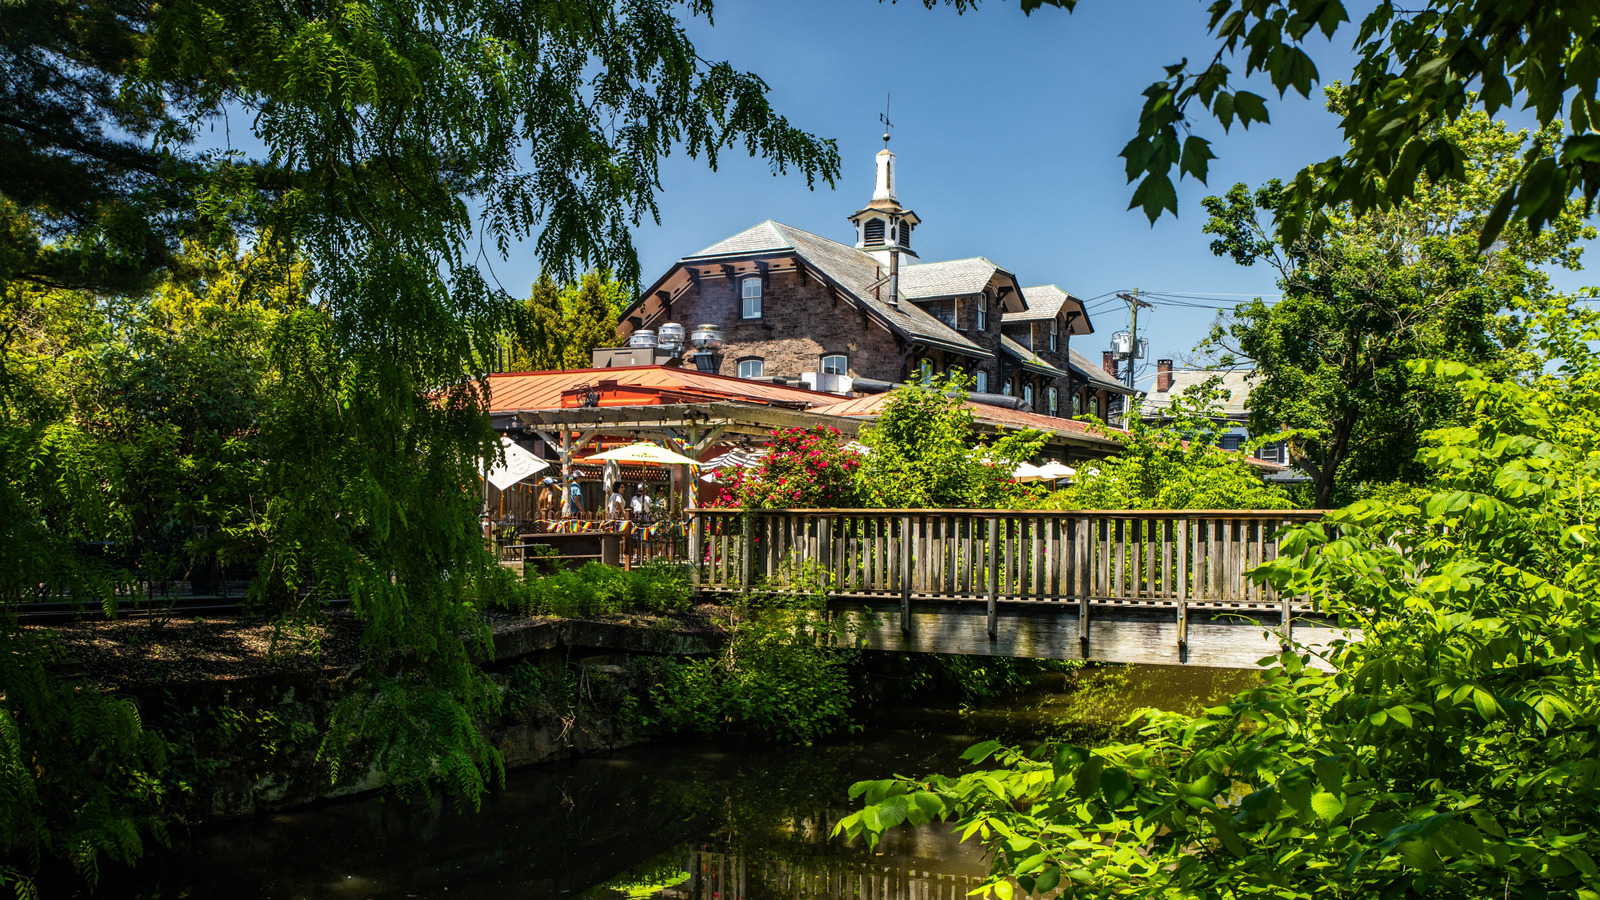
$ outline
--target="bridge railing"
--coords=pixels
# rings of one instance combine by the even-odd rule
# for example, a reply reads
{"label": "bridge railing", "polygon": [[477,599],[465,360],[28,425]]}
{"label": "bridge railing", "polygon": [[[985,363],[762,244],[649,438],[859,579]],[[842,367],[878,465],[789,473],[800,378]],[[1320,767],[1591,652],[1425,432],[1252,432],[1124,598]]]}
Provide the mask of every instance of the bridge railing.
{"label": "bridge railing", "polygon": [[1004,601],[1074,602],[1083,606],[1118,606],[1177,609],[1216,610],[1299,612],[1305,605],[1250,581],[1244,573],[1278,555],[1277,533],[1284,525],[1320,519],[1321,511],[1180,510],[1176,511],[1049,511],[921,509],[743,510],[695,510],[690,530],[690,561],[697,561],[697,582],[703,591],[738,591],[782,575],[784,565],[809,564],[831,576],[835,595],[863,599]]}

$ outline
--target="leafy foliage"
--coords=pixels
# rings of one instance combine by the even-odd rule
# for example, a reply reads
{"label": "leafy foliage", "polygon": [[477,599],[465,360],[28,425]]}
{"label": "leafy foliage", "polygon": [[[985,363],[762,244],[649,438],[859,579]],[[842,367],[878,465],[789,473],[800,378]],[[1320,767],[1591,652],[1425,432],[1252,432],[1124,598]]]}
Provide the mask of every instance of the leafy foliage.
{"label": "leafy foliage", "polygon": [[671,613],[686,611],[690,603],[688,578],[681,568],[665,563],[646,564],[629,570],[590,561],[576,570],[563,570],[548,574],[536,574],[530,566],[525,583],[508,586],[501,595],[500,603],[513,605],[516,610],[525,614],[570,617],[604,616],[627,612]]}
{"label": "leafy foliage", "polygon": [[1045,438],[1034,431],[1009,434],[978,450],[973,449],[975,413],[965,405],[967,384],[956,372],[931,379],[928,384],[910,384],[894,389],[877,422],[863,431],[859,441],[869,449],[856,475],[858,493],[867,506],[889,508],[1006,508],[1015,504],[1024,492],[1011,477],[1018,463],[1036,456]]}
{"label": "leafy foliage", "polygon": [[[628,228],[654,213],[660,156],[679,148],[714,165],[735,147],[813,180],[837,175],[836,148],[796,129],[771,109],[759,78],[699,57],[667,2],[299,4],[222,0],[150,5],[25,0],[0,7],[0,86],[7,114],[0,122],[0,295],[6,305],[0,378],[0,585],[6,610],[42,589],[108,605],[137,572],[131,559],[91,559],[79,542],[149,547],[143,563],[183,572],[187,557],[234,547],[256,565],[255,598],[289,614],[314,614],[327,597],[349,597],[363,624],[367,663],[321,748],[334,771],[371,752],[400,788],[441,781],[474,800],[500,765],[474,724],[496,709],[496,691],[472,660],[488,638],[474,613],[501,587],[477,523],[479,462],[494,448],[481,381],[512,324],[515,302],[484,280],[478,254],[533,237],[543,269],[559,279],[593,266],[638,281]],[[39,289],[82,288],[79,353],[118,343],[123,321],[154,322],[163,315],[151,285],[195,281],[179,263],[185,237],[227,257],[239,245],[284,279],[242,277],[228,296],[249,314],[239,336],[228,314],[203,320],[192,344],[135,343],[123,393],[104,392],[95,410],[71,378],[42,388],[31,374],[45,357],[10,312],[38,306]],[[249,121],[263,158],[194,152],[201,133],[230,119]],[[43,744],[30,769],[66,779],[100,757]],[[25,739],[54,720],[24,718],[48,699],[6,691],[3,706]],[[142,798],[115,794],[103,827],[120,841]],[[77,441],[103,422],[125,427],[137,441]],[[295,301],[275,310],[268,301],[286,283]],[[250,341],[254,369],[228,363]],[[143,477],[176,465],[171,484]],[[687,13],[710,16],[710,3],[693,2]],[[233,400],[217,386],[250,386]]]}
{"label": "leafy foliage", "polygon": [[[1288,240],[1258,219],[1260,213],[1283,217],[1289,196],[1275,181],[1251,194],[1243,185],[1206,200],[1213,251],[1246,265],[1264,261],[1278,270],[1282,301],[1242,304],[1214,329],[1205,347],[1230,362],[1239,357],[1254,361],[1259,379],[1248,399],[1252,432],[1261,436],[1286,428],[1291,460],[1313,479],[1314,506],[1325,508],[1367,484],[1419,480],[1426,474],[1414,463],[1423,431],[1457,422],[1464,411],[1457,391],[1407,367],[1408,361],[1425,357],[1459,360],[1501,375],[1538,364],[1529,357],[1527,315],[1559,300],[1544,267],[1578,268],[1583,241],[1596,233],[1583,222],[1581,204],[1572,200],[1537,236],[1523,223],[1506,228],[1486,253],[1478,248],[1496,196],[1517,177],[1516,158],[1523,151],[1546,153],[1560,134],[1554,127],[1531,137],[1471,111],[1430,132],[1462,153],[1461,170],[1453,180],[1418,178],[1412,199],[1356,219],[1348,205],[1328,210],[1328,226],[1319,237]],[[1331,91],[1336,108],[1349,101],[1345,94]]]}
{"label": "leafy foliage", "polygon": [[1218,443],[1220,433],[1215,414],[1218,402],[1226,398],[1214,379],[1195,386],[1173,398],[1160,423],[1147,423],[1135,412],[1128,417],[1128,427],[1121,452],[1108,458],[1079,464],[1076,477],[1068,487],[1033,501],[1037,508],[1117,510],[1128,509],[1286,509],[1294,506],[1283,488],[1265,483],[1242,454],[1220,450]]}
{"label": "leafy foliage", "polygon": [[846,448],[841,432],[830,426],[818,425],[811,428],[776,429],[770,434],[765,453],[754,468],[733,470],[721,475],[719,495],[710,505],[747,508],[852,508],[858,506],[859,489],[854,475],[862,464],[862,455]]}
{"label": "leafy foliage", "polygon": [[811,568],[790,572],[767,590],[743,597],[728,615],[729,638],[722,653],[714,657],[671,662],[650,695],[662,723],[671,729],[709,733],[733,725],[779,740],[810,742],[849,726],[854,691],[850,675],[850,652],[835,647],[840,632],[824,618],[829,584],[825,574]]}
{"label": "leafy foliage", "polygon": [[604,272],[588,272],[578,280],[560,287],[546,274],[533,284],[528,298],[514,311],[505,361],[506,371],[547,371],[590,367],[594,348],[615,345],[618,317],[630,294],[629,288]]}
{"label": "leafy foliage", "polygon": [[1600,874],[1591,852],[1600,836],[1600,680],[1595,675],[1600,635],[1600,579],[1591,509],[1600,483],[1600,366],[1586,342],[1600,337],[1595,315],[1570,313],[1540,320],[1558,372],[1535,376],[1531,384],[1497,381],[1456,362],[1415,363],[1416,374],[1452,380],[1472,404],[1470,422],[1430,433],[1425,456],[1434,491],[1421,506],[1365,500],[1291,535],[1280,558],[1253,574],[1280,590],[1306,594],[1362,637],[1329,648],[1330,673],[1308,667],[1309,653],[1273,661],[1262,684],[1197,717],[1146,712],[1140,741],[1097,748],[1050,744],[1032,755],[990,744],[973,748],[968,759],[998,767],[955,778],[861,783],[855,790],[870,805],[839,824],[846,833],[872,836],[898,823],[953,817],[995,850],[992,895],[1060,889],[1069,897],[1396,897],[1597,896]]}

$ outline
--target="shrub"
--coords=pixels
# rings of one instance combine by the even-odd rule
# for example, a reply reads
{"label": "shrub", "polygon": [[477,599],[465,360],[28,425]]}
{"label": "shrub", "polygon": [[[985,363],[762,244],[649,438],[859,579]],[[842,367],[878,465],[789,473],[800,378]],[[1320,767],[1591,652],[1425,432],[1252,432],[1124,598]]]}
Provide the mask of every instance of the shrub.
{"label": "shrub", "polygon": [[680,567],[666,563],[648,563],[631,570],[590,562],[575,570],[563,570],[541,576],[529,570],[525,581],[520,583],[508,578],[499,585],[496,595],[500,605],[525,614],[564,617],[582,617],[612,615],[629,612],[672,613],[687,611],[691,605],[688,578]]}

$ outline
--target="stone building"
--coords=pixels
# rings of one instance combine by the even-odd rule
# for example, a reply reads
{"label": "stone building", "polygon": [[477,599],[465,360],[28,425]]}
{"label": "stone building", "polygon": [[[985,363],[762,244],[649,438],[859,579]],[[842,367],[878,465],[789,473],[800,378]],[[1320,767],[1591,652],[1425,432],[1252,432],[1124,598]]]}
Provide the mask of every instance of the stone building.
{"label": "stone building", "polygon": [[720,374],[814,384],[823,389],[843,390],[849,378],[899,383],[957,370],[973,378],[975,392],[1016,397],[1037,413],[1065,417],[1092,412],[1105,419],[1111,407],[1105,393],[1117,391],[1068,349],[1070,338],[1094,331],[1081,299],[1051,284],[1025,288],[1013,273],[984,257],[922,263],[912,240],[921,218],[900,204],[895,189],[896,156],[886,148],[877,154],[875,190],[870,201],[847,218],[855,232],[851,246],[770,219],[678,261],[624,313],[620,329],[624,342],[632,332],[675,321],[691,329],[703,323],[719,326],[725,335]]}

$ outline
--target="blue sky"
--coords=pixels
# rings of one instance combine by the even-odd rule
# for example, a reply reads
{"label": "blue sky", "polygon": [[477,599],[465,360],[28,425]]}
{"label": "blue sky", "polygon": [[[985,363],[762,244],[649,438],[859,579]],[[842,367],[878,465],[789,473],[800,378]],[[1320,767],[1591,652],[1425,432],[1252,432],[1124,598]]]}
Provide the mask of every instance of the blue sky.
{"label": "blue sky", "polygon": [[[652,281],[678,259],[769,217],[844,242],[852,236],[845,217],[869,199],[886,90],[891,92],[899,198],[922,218],[916,245],[923,261],[982,255],[997,261],[1027,284],[1056,283],[1087,300],[1134,287],[1211,298],[1214,306],[1276,291],[1270,269],[1245,268],[1210,253],[1200,200],[1240,181],[1255,185],[1343,151],[1336,120],[1323,107],[1321,96],[1277,98],[1268,84],[1254,85],[1268,99],[1272,124],[1225,134],[1216,122],[1202,121],[1196,132],[1213,140],[1216,154],[1207,186],[1187,179],[1179,184],[1180,217],[1150,225],[1141,212],[1126,209],[1131,194],[1118,153],[1135,129],[1142,91],[1170,62],[1207,58],[1216,49],[1206,36],[1206,4],[1184,0],[1085,1],[1073,15],[1050,8],[1025,17],[1015,2],[993,0],[962,16],[945,6],[929,11],[917,0],[895,4],[859,0],[761,0],[718,5],[713,27],[699,20],[688,27],[704,58],[725,59],[766,79],[774,106],[797,126],[838,141],[843,163],[838,185],[809,191],[798,175],[772,177],[765,162],[730,153],[713,174],[701,161],[675,155],[664,164],[660,226],[647,222],[635,232],[645,281]],[[1217,311],[1161,304],[1140,314],[1154,357],[1189,358]],[[1096,334],[1073,340],[1073,347],[1097,359],[1113,331],[1126,327],[1126,305],[1114,300],[1090,304]],[[1327,82],[1349,73],[1348,31],[1336,46],[1319,41],[1309,48]],[[531,282],[537,265],[520,255],[497,269],[507,287]],[[1569,290],[1590,282],[1586,273],[1560,273],[1557,283]]]}
{"label": "blue sky", "polygon": [[[917,0],[895,4],[858,0],[764,0],[718,5],[714,27],[696,21],[689,29],[702,54],[756,72],[769,83],[773,103],[793,124],[838,141],[844,164],[838,186],[808,191],[802,177],[773,177],[764,162],[733,154],[713,174],[701,161],[675,156],[664,165],[660,223],[638,228],[637,243],[647,284],[679,258],[769,217],[844,242],[852,235],[845,217],[869,199],[886,92],[891,90],[899,198],[923,218],[916,245],[923,261],[982,255],[1012,270],[1025,284],[1056,283],[1087,300],[1134,287],[1235,301],[1275,291],[1270,270],[1243,267],[1210,254],[1200,199],[1234,184],[1290,176],[1306,163],[1341,152],[1335,119],[1315,99],[1269,97],[1272,125],[1228,134],[1211,122],[1196,132],[1216,142],[1209,187],[1187,180],[1179,185],[1180,217],[1150,225],[1140,212],[1126,209],[1131,194],[1118,153],[1135,129],[1143,88],[1160,76],[1162,65],[1211,54],[1204,4],[1180,0],[1083,3],[1073,15],[1049,9],[1024,17],[1015,2],[990,2],[962,16],[945,6],[929,11]],[[1140,315],[1154,356],[1187,357],[1216,311],[1161,305]],[[1091,307],[1096,334],[1074,340],[1073,347],[1097,359],[1112,332],[1126,326],[1126,306],[1115,300]],[[531,281],[537,264],[496,268],[508,288]],[[1324,44],[1318,62],[1331,80],[1348,56]]]}

